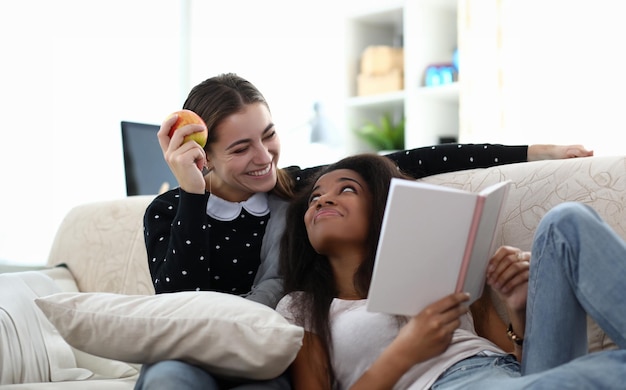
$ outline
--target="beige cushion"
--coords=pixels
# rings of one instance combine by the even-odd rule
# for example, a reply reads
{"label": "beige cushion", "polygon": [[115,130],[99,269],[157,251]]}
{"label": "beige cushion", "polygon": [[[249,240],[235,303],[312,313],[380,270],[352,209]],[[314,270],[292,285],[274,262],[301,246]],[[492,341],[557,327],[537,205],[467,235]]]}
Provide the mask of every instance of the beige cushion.
{"label": "beige cushion", "polygon": [[303,329],[289,323],[280,315],[268,307],[234,295],[202,291],[149,295],[126,295],[110,293],[59,293],[37,299],[36,303],[56,327],[69,344],[88,353],[111,359],[143,364],[172,359],[183,360],[202,367],[218,375],[256,379],[270,379],[282,373],[294,359],[302,343]]}

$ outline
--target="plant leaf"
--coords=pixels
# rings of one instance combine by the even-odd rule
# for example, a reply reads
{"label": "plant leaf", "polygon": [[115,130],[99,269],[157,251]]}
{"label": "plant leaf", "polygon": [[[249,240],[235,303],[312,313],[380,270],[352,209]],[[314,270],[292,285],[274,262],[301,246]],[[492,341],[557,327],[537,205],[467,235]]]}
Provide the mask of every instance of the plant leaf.
{"label": "plant leaf", "polygon": [[404,148],[404,131],[405,121],[403,117],[398,123],[394,124],[389,113],[384,113],[379,119],[379,123],[376,124],[371,121],[367,121],[363,126],[356,130],[356,134],[376,150],[395,150]]}

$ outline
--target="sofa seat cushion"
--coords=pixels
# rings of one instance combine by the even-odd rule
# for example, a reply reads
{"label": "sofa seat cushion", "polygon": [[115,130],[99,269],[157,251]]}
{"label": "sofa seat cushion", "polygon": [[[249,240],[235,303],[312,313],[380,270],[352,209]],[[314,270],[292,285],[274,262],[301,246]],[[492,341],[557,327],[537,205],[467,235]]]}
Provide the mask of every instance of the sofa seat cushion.
{"label": "sofa seat cushion", "polygon": [[37,299],[36,303],[48,317],[68,343],[80,350],[106,358],[141,364],[145,364],[174,359],[186,361],[202,367],[215,374],[231,377],[255,379],[269,379],[280,375],[294,359],[302,344],[303,329],[289,323],[271,308],[235,295],[204,291],[190,291],[155,295],[128,295],[112,293],[59,293]]}

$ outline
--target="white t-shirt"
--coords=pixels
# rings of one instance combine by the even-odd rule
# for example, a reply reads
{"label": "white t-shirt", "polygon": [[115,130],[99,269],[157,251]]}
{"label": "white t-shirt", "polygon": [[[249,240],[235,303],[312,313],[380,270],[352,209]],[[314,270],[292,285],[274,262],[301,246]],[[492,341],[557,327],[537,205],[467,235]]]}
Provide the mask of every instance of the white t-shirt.
{"label": "white t-shirt", "polygon": [[[330,319],[333,344],[332,363],[340,389],[347,389],[364,373],[396,336],[402,325],[396,317],[387,314],[368,312],[366,308],[366,300],[349,300],[333,299],[330,310]],[[462,317],[461,326],[454,333],[451,344],[444,353],[427,361],[414,366],[395,384],[394,389],[427,389],[448,368],[459,361],[483,351],[498,353],[504,353],[501,349],[489,341],[476,335],[471,314]],[[293,299],[291,293],[280,301],[276,310],[289,321],[303,327],[310,332],[310,327],[306,324],[296,323],[289,307]]]}

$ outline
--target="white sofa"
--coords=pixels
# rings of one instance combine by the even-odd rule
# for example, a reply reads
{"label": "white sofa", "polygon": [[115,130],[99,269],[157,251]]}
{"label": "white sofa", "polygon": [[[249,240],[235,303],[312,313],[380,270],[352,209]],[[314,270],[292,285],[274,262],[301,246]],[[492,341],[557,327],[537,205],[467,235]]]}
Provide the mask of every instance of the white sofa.
{"label": "white sofa", "polygon": [[[577,159],[531,162],[443,174],[422,179],[427,182],[475,191],[501,180],[510,179],[513,183],[505,209],[505,221],[499,233],[499,242],[530,250],[534,230],[541,217],[553,206],[564,201],[577,201],[587,203],[594,207],[622,237],[626,237],[626,156],[605,156]],[[68,213],[57,232],[45,270],[32,271],[51,278],[60,291],[101,292],[149,295],[154,293],[147,266],[147,259],[143,238],[142,218],[145,208],[154,196],[135,196],[126,198],[77,206]],[[88,369],[82,380],[50,379],[53,369],[49,367],[38,367],[47,376],[41,383],[26,383],[5,385],[4,389],[132,389],[140,366],[97,357],[72,349],[75,367]],[[614,348],[614,344],[590,321],[589,334],[590,350]],[[16,372],[15,362],[5,353],[0,358],[0,373]],[[44,356],[51,357],[54,351],[29,351]],[[26,367],[17,368],[23,378],[29,378]]]}

